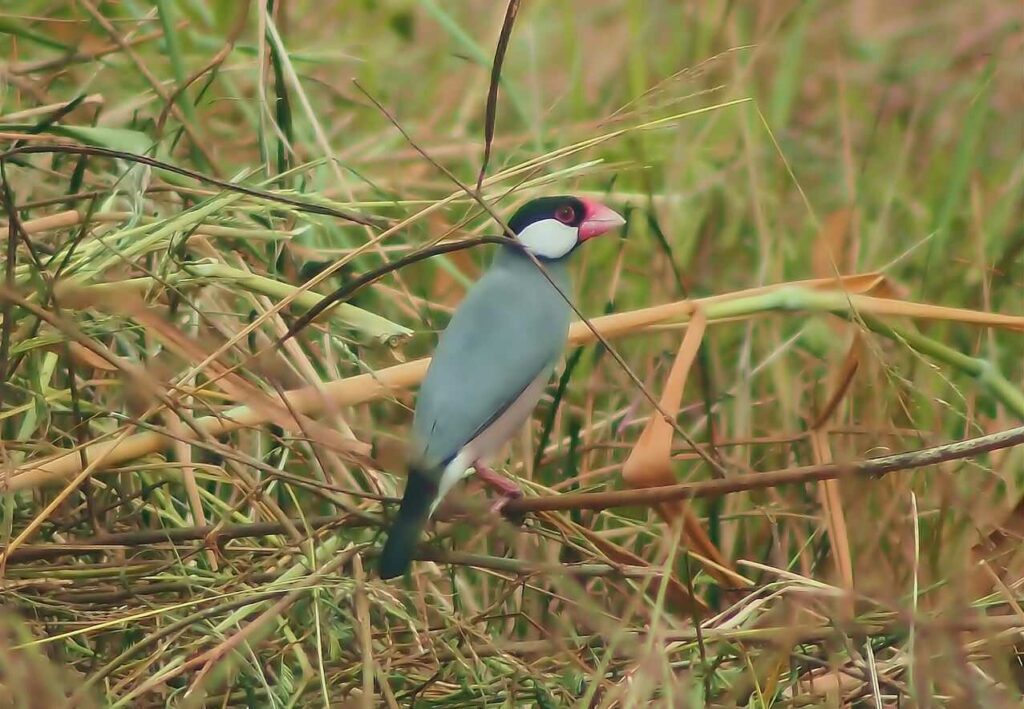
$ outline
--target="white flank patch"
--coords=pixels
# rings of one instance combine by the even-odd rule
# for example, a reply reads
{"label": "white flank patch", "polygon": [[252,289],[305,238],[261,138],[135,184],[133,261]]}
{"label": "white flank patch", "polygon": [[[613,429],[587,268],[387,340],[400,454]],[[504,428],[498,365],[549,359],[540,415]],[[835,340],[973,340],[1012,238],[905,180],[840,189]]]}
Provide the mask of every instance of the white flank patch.
{"label": "white flank patch", "polygon": [[437,494],[431,505],[428,516],[432,517],[437,507],[443,500],[454,485],[468,474],[474,461],[472,457],[472,452],[463,448],[446,467],[439,482]]}
{"label": "white flank patch", "polygon": [[545,219],[533,223],[522,230],[518,235],[518,240],[530,251],[537,256],[548,259],[557,259],[566,255],[576,246],[578,238],[578,229],[560,222],[554,219]]}
{"label": "white flank patch", "polygon": [[514,402],[485,429],[464,447],[446,467],[439,482],[437,495],[431,506],[429,515],[432,516],[437,507],[456,483],[469,474],[472,465],[477,461],[485,462],[499,451],[501,447],[523,426],[542,395],[546,384],[550,376],[550,372],[545,372],[528,385]]}

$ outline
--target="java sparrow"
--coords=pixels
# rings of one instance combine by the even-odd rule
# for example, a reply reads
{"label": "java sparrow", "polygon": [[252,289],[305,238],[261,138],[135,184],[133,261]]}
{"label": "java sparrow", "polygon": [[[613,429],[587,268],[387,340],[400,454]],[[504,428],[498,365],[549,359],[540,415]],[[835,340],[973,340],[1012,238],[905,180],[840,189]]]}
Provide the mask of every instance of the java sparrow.
{"label": "java sparrow", "polygon": [[570,258],[581,243],[625,224],[622,216],[596,201],[566,195],[533,199],[517,210],[507,224],[519,244],[500,245],[489,269],[470,289],[442,334],[418,393],[412,428],[407,481],[399,511],[390,528],[379,561],[379,575],[386,580],[404,574],[428,520],[442,499],[473,468],[481,478],[511,497],[520,494],[515,484],[487,468],[487,462],[528,419],[565,348],[572,309],[562,294],[571,295]]}

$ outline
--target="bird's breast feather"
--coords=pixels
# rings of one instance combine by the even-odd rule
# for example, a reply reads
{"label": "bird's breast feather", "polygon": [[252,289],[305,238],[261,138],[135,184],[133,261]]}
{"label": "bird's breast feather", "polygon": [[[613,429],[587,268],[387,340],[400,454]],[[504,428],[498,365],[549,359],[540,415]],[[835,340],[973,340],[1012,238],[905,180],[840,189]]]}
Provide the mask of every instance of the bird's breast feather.
{"label": "bird's breast feather", "polygon": [[490,279],[490,273],[473,287],[443,333],[419,392],[413,426],[413,456],[431,467],[446,463],[490,422],[496,420],[546,369],[549,374],[564,350],[571,311],[568,305],[547,281],[526,283],[505,273]]}

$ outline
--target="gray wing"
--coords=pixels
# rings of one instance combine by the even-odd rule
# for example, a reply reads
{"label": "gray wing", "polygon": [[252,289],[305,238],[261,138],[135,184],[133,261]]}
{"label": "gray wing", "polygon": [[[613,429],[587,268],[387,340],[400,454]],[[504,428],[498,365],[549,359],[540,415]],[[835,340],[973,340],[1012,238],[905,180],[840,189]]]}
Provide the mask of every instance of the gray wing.
{"label": "gray wing", "polygon": [[516,269],[493,268],[472,287],[442,335],[418,395],[413,425],[412,457],[426,469],[434,469],[446,463],[486,425],[503,412],[529,384],[546,370],[550,373],[564,349],[572,310],[531,263],[532,274]]}

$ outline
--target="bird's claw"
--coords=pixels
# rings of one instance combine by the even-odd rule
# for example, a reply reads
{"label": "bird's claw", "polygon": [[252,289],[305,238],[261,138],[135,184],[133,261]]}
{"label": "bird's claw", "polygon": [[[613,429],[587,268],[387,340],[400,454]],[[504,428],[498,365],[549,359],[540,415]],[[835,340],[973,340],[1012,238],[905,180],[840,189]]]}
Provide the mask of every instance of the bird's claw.
{"label": "bird's claw", "polygon": [[478,462],[475,466],[478,477],[485,483],[499,492],[500,496],[490,507],[490,514],[501,514],[508,521],[517,526],[521,525],[526,516],[520,513],[506,514],[503,510],[509,501],[523,497],[524,493],[515,482],[499,474],[487,466]]}
{"label": "bird's claw", "polygon": [[505,507],[511,501],[523,497],[524,495],[521,489],[516,488],[507,492],[503,492],[501,496],[491,504],[490,511],[493,514],[500,514],[507,521],[515,526],[521,526],[525,519],[525,514],[521,512],[506,512]]}
{"label": "bird's claw", "polygon": [[503,492],[501,496],[493,502],[490,508],[490,512],[493,514],[502,513],[504,517],[503,509],[510,501],[516,499],[523,497],[523,491],[517,488],[517,489],[513,491]]}

